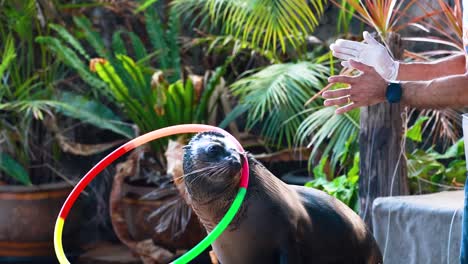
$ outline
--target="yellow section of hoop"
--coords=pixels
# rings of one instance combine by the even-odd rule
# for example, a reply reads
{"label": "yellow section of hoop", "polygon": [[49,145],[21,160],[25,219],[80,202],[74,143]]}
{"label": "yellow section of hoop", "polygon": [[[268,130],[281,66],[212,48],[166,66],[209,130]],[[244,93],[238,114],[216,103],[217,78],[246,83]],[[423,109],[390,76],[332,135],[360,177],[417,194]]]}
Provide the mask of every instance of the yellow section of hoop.
{"label": "yellow section of hoop", "polygon": [[66,257],[62,244],[62,233],[64,225],[64,219],[60,217],[58,217],[56,223],[54,233],[54,247],[57,258],[60,264],[70,264],[70,263]]}

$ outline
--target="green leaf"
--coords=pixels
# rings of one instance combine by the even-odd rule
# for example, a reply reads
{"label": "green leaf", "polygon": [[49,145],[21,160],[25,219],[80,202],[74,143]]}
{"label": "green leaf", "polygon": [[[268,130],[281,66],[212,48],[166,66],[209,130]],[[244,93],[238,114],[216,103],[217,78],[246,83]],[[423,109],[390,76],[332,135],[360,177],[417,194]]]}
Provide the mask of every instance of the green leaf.
{"label": "green leaf", "polygon": [[[200,101],[195,112],[195,121],[202,123],[203,122],[207,122],[210,110],[209,107],[209,101],[212,95],[220,81],[222,77],[226,72],[228,66],[234,59],[236,55],[233,55],[228,57],[223,65],[217,67],[214,72],[210,77],[205,88],[204,88],[201,96]],[[225,119],[220,125],[220,127],[225,127],[233,121],[243,113],[235,112],[234,114],[232,110]],[[227,119],[229,115],[229,120]]]}
{"label": "green leaf", "polygon": [[114,54],[116,54],[127,55],[127,51],[125,47],[125,44],[121,37],[122,33],[122,31],[120,30],[116,32],[115,32],[112,37],[112,47]]}
{"label": "green leaf", "polygon": [[441,183],[442,179],[443,179],[443,175],[441,174],[435,174],[431,176],[430,175],[430,180],[435,183]]}
{"label": "green leaf", "polygon": [[62,92],[58,98],[61,103],[57,108],[58,111],[67,116],[78,119],[82,121],[93,125],[102,129],[110,130],[127,138],[133,138],[135,135],[133,131],[129,125],[123,123],[120,118],[110,109],[106,106],[97,101],[88,99],[88,98],[69,92]]}
{"label": "green leaf", "polygon": [[158,2],[160,0],[146,0],[141,4],[140,4],[136,10],[135,9],[134,13],[138,13],[143,11],[145,10],[153,4]]}
{"label": "green leaf", "polygon": [[66,46],[58,39],[51,37],[37,37],[36,42],[46,46],[53,52],[67,65],[76,70],[82,79],[89,84],[94,88],[103,88],[107,85],[89,71],[88,67],[82,62],[78,56],[75,51]]}
{"label": "green leaf", "polygon": [[324,170],[328,160],[328,158],[329,157],[325,156],[320,160],[319,165],[317,165],[313,170],[313,174],[315,179],[320,178],[327,179],[327,176]]}
{"label": "green leaf", "polygon": [[328,180],[327,180],[324,178],[317,178],[315,179],[310,181],[305,184],[306,188],[307,187],[315,188],[321,190],[325,189],[322,187],[328,184]]}
{"label": "green leaf", "polygon": [[183,115],[183,111],[180,109],[183,109],[183,103],[184,99],[182,94],[180,94],[180,93],[177,86],[181,83],[177,82],[172,84],[168,87],[167,93],[168,91],[168,99],[172,99],[172,101],[167,103],[166,105],[170,107],[170,111],[173,118],[172,122],[175,124],[179,124],[182,123]]}
{"label": "green leaf", "polygon": [[457,182],[461,183],[463,183],[466,178],[467,169],[466,168],[466,161],[464,160],[455,160],[451,162],[450,162],[445,172],[445,176],[447,177],[449,182],[451,182],[454,178]]}
{"label": "green leaf", "polygon": [[408,177],[422,178],[426,179],[430,179],[431,176],[437,174],[443,174],[445,170],[445,166],[441,163],[436,160],[431,154],[422,150],[417,150],[412,153],[408,155],[408,159],[407,163],[408,169]]}
{"label": "green leaf", "polygon": [[109,53],[105,47],[103,39],[102,39],[98,33],[92,30],[92,26],[91,23],[88,18],[84,17],[73,17],[73,19],[76,25],[82,30],[83,30],[85,37],[89,43],[94,49],[100,57],[110,59]]}
{"label": "green leaf", "polygon": [[171,73],[169,80],[174,81],[180,79],[180,75],[182,70],[181,67],[181,61],[179,49],[179,41],[180,29],[179,20],[180,14],[177,13],[175,9],[171,9],[169,15],[169,19],[165,37],[167,49],[170,65],[172,75]]}
{"label": "green leaf", "polygon": [[55,24],[49,24],[49,27],[56,31],[63,40],[71,46],[83,56],[88,60],[90,60],[90,58],[83,47],[75,37],[71,34],[63,27],[59,25]]}
{"label": "green leaf", "polygon": [[463,138],[459,140],[455,143],[455,144],[448,148],[444,154],[442,154],[442,155],[435,152],[432,153],[434,153],[433,155],[435,159],[443,159],[460,158],[464,159],[464,140]]}
{"label": "green leaf", "polygon": [[13,36],[9,35],[6,40],[4,49],[1,60],[0,67],[0,80],[2,79],[3,75],[3,74],[16,57],[15,49],[14,45],[14,41]]}
{"label": "green leaf", "polygon": [[139,37],[135,34],[132,32],[127,32],[128,35],[132,44],[133,50],[135,55],[135,59],[138,61],[139,61],[147,57],[148,56],[147,51],[143,43]]}
{"label": "green leaf", "polygon": [[360,159],[359,152],[356,152],[354,158],[353,163],[353,167],[348,171],[347,176],[352,184],[356,184],[359,177],[359,165]]}
{"label": "green leaf", "polygon": [[418,119],[412,127],[408,129],[406,136],[408,138],[416,142],[421,142],[422,140],[422,126],[425,121],[429,119],[428,117],[424,116],[420,117]]}
{"label": "green leaf", "polygon": [[224,119],[219,125],[220,128],[226,128],[230,123],[234,121],[249,110],[249,106],[240,104],[241,105],[237,105],[232,111],[228,113]]}
{"label": "green leaf", "polygon": [[183,108],[184,114],[184,123],[189,123],[193,122],[193,111],[195,107],[195,103],[194,98],[195,100],[195,94],[194,87],[191,80],[189,79],[188,78],[182,90],[183,94],[184,104],[184,110]]}
{"label": "green leaf", "polygon": [[25,185],[32,185],[31,181],[27,172],[24,167],[17,162],[10,156],[6,153],[2,152],[0,152],[0,170],[1,170],[14,179],[19,182]]}
{"label": "green leaf", "polygon": [[121,78],[117,75],[115,70],[111,63],[107,62],[108,63],[98,63],[95,65],[96,71],[100,78],[107,84],[110,89],[110,93],[116,100],[120,102],[124,101],[128,94],[128,89],[124,84]]}
{"label": "green leaf", "polygon": [[146,28],[150,42],[155,50],[159,50],[160,52],[158,55],[158,61],[161,69],[166,70],[170,68],[171,63],[168,57],[168,48],[166,44],[165,39],[164,29],[160,19],[154,9],[149,9],[145,12]]}

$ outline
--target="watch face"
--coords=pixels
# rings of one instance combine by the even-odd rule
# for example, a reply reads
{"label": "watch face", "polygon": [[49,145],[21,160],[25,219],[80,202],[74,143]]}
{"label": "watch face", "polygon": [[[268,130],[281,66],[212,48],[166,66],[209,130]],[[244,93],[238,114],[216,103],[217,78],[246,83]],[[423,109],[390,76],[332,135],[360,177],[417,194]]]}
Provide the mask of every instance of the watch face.
{"label": "watch face", "polygon": [[400,102],[402,94],[402,90],[401,85],[400,83],[391,82],[388,86],[386,92],[386,98],[389,103],[396,103]]}

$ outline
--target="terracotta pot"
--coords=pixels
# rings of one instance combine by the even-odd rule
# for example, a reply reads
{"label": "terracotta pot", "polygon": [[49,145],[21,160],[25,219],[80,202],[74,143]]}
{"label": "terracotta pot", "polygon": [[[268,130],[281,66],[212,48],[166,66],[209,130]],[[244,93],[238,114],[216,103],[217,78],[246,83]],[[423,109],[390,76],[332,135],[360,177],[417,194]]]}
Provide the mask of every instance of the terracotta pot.
{"label": "terracotta pot", "polygon": [[[0,257],[49,256],[54,256],[53,241],[53,235],[55,222],[62,205],[72,188],[69,184],[63,182],[61,183],[47,184],[35,186],[18,186],[6,185],[0,186]],[[77,235],[77,225],[78,221],[74,221],[78,215],[75,207],[67,219],[67,223],[64,228],[63,239],[66,248],[70,248],[69,242],[78,241],[72,237]]]}
{"label": "terracotta pot", "polygon": [[148,239],[152,239],[156,244],[173,251],[177,249],[187,249],[192,247],[198,243],[206,234],[203,228],[200,224],[195,214],[192,212],[187,228],[176,237],[169,229],[158,233],[154,229],[159,223],[160,219],[156,217],[148,218],[153,212],[170,201],[173,196],[156,200],[141,200],[141,197],[153,191],[155,187],[133,185],[125,182],[122,187],[124,196],[122,200],[123,213],[128,227],[128,231],[134,240],[140,241]]}

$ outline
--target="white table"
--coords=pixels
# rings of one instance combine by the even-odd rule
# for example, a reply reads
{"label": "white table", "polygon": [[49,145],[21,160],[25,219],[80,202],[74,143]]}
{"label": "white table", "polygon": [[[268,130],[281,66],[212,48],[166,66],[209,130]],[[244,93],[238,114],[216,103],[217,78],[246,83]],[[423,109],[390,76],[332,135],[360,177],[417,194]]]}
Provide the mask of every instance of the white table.
{"label": "white table", "polygon": [[459,263],[459,250],[461,238],[461,224],[463,212],[464,191],[452,191],[425,195],[386,197],[375,199],[373,206],[373,219],[374,235],[381,249],[385,264],[432,264]]}

